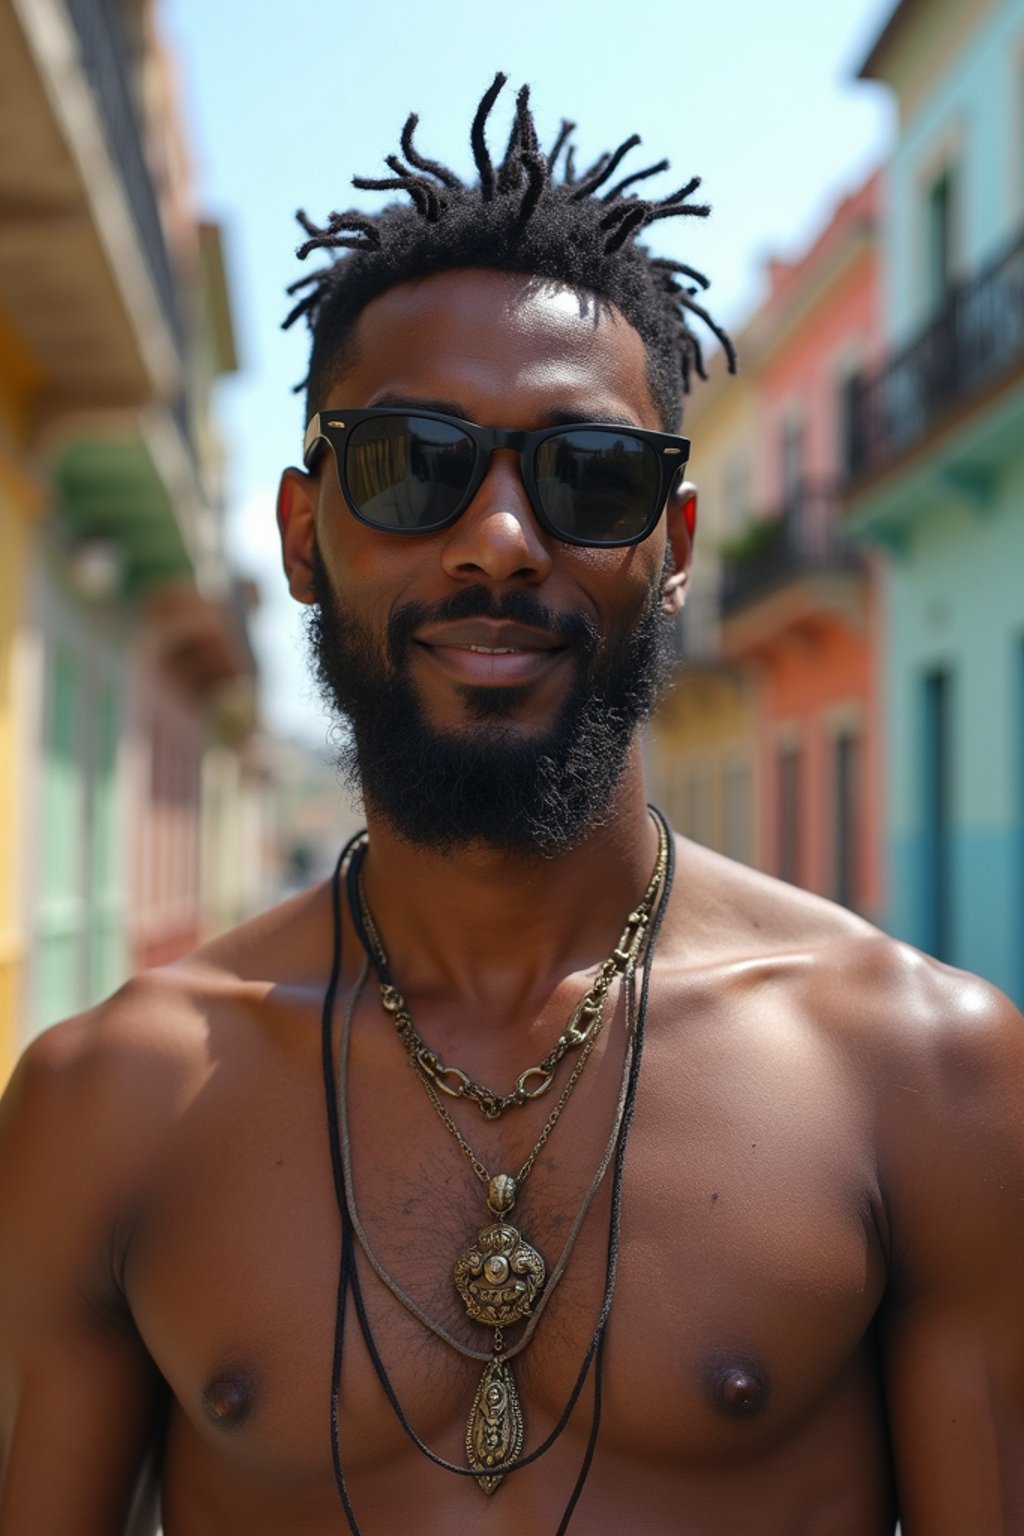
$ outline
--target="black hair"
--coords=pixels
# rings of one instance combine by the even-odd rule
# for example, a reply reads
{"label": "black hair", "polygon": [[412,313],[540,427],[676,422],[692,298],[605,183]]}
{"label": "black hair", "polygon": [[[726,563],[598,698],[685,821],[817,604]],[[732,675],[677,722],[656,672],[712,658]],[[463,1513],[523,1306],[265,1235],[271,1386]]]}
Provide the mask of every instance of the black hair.
{"label": "black hair", "polygon": [[673,216],[708,216],[709,205],[689,201],[701,182],[696,176],[660,200],[642,198],[633,190],[636,184],[669,168],[667,159],[628,174],[608,186],[626,155],[641,142],[635,134],[577,175],[572,138],[575,125],[565,120],[550,151],[540,150],[527,85],[519,90],[511,133],[503,159],[495,166],[484,137],[487,120],[507,77],[499,72],[478,105],[470,136],[479,182],[467,185],[450,168],[421,154],[413,144],[418,115],[410,113],[400,137],[401,155],[387,155],[388,178],[354,177],[356,189],[404,191],[409,203],[391,203],[374,217],[355,210],[331,213],[324,228],[317,227],[301,209],[296,216],[309,238],[296,251],[301,260],[318,250],[345,254],[288,286],[289,295],[302,294],[284,321],[285,329],[304,315],[313,334],[306,388],[308,418],[350,360],[353,327],[365,304],[389,288],[436,272],[464,268],[496,269],[555,280],[612,303],[639,333],[646,347],[649,383],[666,430],[676,430],[694,373],[706,377],[700,340],[687,322],[695,316],[719,339],[732,372],[737,360],[730,338],[695,299],[708,280],[687,264],[651,255],[636,237],[651,224]]}

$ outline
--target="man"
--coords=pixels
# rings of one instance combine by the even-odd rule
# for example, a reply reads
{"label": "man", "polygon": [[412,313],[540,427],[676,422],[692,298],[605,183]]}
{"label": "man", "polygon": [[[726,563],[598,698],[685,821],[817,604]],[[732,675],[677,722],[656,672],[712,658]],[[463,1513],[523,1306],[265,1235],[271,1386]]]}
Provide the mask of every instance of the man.
{"label": "man", "polygon": [[370,830],[338,875],[36,1041],[11,1085],[0,1132],[1,1536],[106,1536],[146,1517],[135,1489],[147,1450],[156,1447],[166,1536],[477,1531],[885,1536],[1008,1536],[1024,1532],[1024,1033],[1014,1008],[987,986],[888,941],[852,915],[684,842],[670,855],[645,804],[637,731],[658,687],[670,622],[684,596],[694,521],[677,428],[682,387],[699,363],[686,270],[651,258],[634,236],[666,213],[691,211],[692,185],[657,203],[612,182],[623,150],[580,178],[540,151],[524,91],[505,160],[493,166],[483,132],[500,76],[473,123],[476,187],[419,154],[409,119],[391,181],[412,200],[375,218],[339,214],[303,248],[351,251],[310,280],[299,308],[313,327],[305,469],[284,472],[278,513],[290,591],[311,609],[315,668],[350,724]]}

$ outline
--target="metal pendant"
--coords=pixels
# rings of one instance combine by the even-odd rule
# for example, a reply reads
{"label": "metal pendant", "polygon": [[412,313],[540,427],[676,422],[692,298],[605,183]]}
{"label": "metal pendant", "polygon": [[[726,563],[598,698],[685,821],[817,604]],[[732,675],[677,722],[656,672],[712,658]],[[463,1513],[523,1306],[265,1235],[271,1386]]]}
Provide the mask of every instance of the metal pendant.
{"label": "metal pendant", "polygon": [[[478,1471],[515,1462],[522,1453],[525,1436],[524,1417],[517,1393],[511,1364],[498,1354],[485,1367],[469,1416],[466,1433],[466,1450],[470,1466]],[[475,1478],[477,1485],[486,1494],[492,1494],[503,1480],[503,1474]]]}
{"label": "metal pendant", "polygon": [[529,1314],[545,1280],[546,1272],[543,1258],[531,1245],[524,1241],[517,1229],[503,1222],[497,1222],[482,1229],[477,1235],[476,1241],[459,1256],[452,1275],[470,1318],[491,1327],[504,1328],[513,1325]]}

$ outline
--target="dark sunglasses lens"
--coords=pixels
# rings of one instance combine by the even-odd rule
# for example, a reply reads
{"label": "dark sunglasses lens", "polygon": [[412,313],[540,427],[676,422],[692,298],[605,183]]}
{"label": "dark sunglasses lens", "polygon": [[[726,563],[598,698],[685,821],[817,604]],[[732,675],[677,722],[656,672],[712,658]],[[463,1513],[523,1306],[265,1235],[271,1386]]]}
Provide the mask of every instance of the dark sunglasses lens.
{"label": "dark sunglasses lens", "polygon": [[457,509],[471,480],[475,459],[475,445],[463,431],[451,424],[407,413],[365,419],[350,430],[346,443],[345,478],[348,497],[361,516],[376,527],[391,530],[425,531],[443,524]]}
{"label": "dark sunglasses lens", "polygon": [[543,441],[537,452],[534,469],[540,504],[552,527],[560,534],[592,544],[613,544],[634,538],[645,529],[657,504],[661,480],[659,461],[654,447],[627,431],[584,429],[568,429]]}

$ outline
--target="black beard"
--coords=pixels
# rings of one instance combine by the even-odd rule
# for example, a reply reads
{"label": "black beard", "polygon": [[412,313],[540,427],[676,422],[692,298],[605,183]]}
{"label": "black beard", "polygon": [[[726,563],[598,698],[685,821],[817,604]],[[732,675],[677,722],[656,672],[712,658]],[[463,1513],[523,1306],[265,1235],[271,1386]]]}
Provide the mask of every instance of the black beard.
{"label": "black beard", "polygon": [[[616,644],[603,644],[594,622],[584,614],[554,615],[528,592],[514,590],[497,597],[484,586],[466,587],[433,608],[411,602],[395,610],[388,624],[386,661],[374,636],[359,622],[340,611],[318,547],[313,562],[318,603],[310,610],[307,633],[311,665],[326,705],[350,723],[351,735],[338,754],[344,775],[403,840],[445,855],[470,844],[484,845],[510,854],[554,856],[575,846],[606,818],[639,724],[649,716],[672,670],[672,623],[664,614],[656,586],[632,631]],[[436,730],[427,723],[407,666],[410,637],[423,622],[446,622],[471,617],[503,618],[557,633],[573,653],[575,676],[554,725],[542,735],[525,740],[505,722],[526,689],[467,687],[460,690],[475,723],[457,730]]]}

